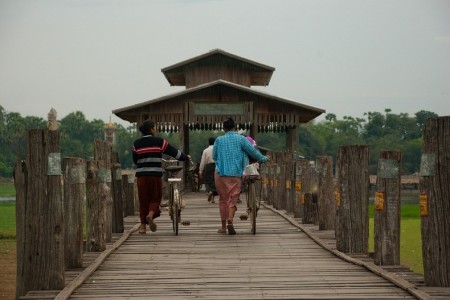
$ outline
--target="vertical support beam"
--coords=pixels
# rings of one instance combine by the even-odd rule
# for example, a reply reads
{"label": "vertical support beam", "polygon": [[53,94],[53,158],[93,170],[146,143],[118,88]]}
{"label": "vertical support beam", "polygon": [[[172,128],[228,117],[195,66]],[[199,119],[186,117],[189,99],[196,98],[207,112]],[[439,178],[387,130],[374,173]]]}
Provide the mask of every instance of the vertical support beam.
{"label": "vertical support beam", "polygon": [[319,230],[335,230],[335,223],[336,205],[334,197],[333,170],[333,158],[330,156],[317,156],[316,159],[316,171],[318,179],[318,189],[317,193],[318,203],[319,225]]}
{"label": "vertical support beam", "polygon": [[305,177],[305,173],[309,172],[310,165],[308,160],[303,159],[295,161],[295,195],[296,193],[294,204],[294,217],[298,218],[302,218],[304,214],[304,203],[305,195],[309,190],[309,184],[308,177]]}
{"label": "vertical support beam", "polygon": [[122,180],[121,167],[120,163],[113,163],[112,166],[112,193],[113,197],[112,216],[112,233],[124,233],[124,223],[122,191]]}
{"label": "vertical support beam", "polygon": [[400,198],[401,176],[400,172],[401,168],[402,153],[398,151],[389,151],[381,150],[379,156],[375,200],[374,225],[374,263],[378,265],[400,265]]}
{"label": "vertical support beam", "polygon": [[289,213],[293,213],[294,193],[294,172],[293,167],[292,160],[293,153],[289,151],[289,155],[286,157],[285,164],[285,188],[286,208],[286,212]]}
{"label": "vertical support beam", "polygon": [[287,206],[286,199],[286,163],[288,152],[281,152],[280,155],[279,164],[278,162],[280,172],[278,176],[279,180],[279,190],[278,194],[279,204],[279,208],[277,209],[281,209],[286,210],[286,204]]}
{"label": "vertical support beam", "polygon": [[[99,161],[103,161],[103,163],[99,164],[99,169],[98,171],[99,175],[97,179],[99,183],[104,183],[107,187],[101,186],[101,190],[107,193],[111,194],[112,186],[112,176],[111,172],[112,158],[112,147],[111,143],[103,140],[96,139],[94,142],[94,159]],[[105,226],[106,234],[106,242],[112,242],[112,229],[113,207],[113,201],[112,197],[105,197],[104,198],[106,202],[106,222]]]}
{"label": "vertical support beam", "polygon": [[84,209],[84,192],[86,180],[86,167],[85,160],[81,158],[65,157],[64,160],[64,209],[65,231],[65,237],[64,241],[65,249],[64,253],[65,267],[68,268],[82,268],[83,248]]}
{"label": "vertical support beam", "polygon": [[124,200],[124,216],[131,216],[135,214],[135,210],[134,189],[134,178],[135,178],[134,174],[126,174],[122,175],[123,194]]}
{"label": "vertical support beam", "polygon": [[450,117],[446,116],[427,120],[425,124],[423,132],[424,144],[424,152],[422,156],[420,172],[420,198],[422,231],[422,249],[424,269],[424,276],[425,282],[428,286],[449,287],[450,283],[450,176]]}
{"label": "vertical support beam", "polygon": [[[182,145],[181,151],[187,154],[189,154],[190,149],[189,148],[189,129],[188,125],[182,125],[179,127],[183,129],[180,132],[180,145]],[[189,172],[185,171],[189,169],[189,161],[182,162],[184,163],[184,167],[181,171],[182,174],[180,174],[183,179],[182,183],[183,185],[183,190],[186,186],[187,181],[188,183],[188,177],[187,179],[188,173]]]}
{"label": "vertical support beam", "polygon": [[104,168],[104,161],[89,160],[87,161],[86,190],[86,199],[87,203],[86,212],[87,223],[86,252],[103,252],[106,248],[106,243],[107,209],[108,185],[100,178],[105,175],[98,171]]}
{"label": "vertical support beam", "polygon": [[59,130],[35,129],[26,131],[26,162],[17,162],[15,169],[15,177],[17,193],[17,242],[22,244],[17,244],[17,280],[16,297],[24,296],[30,290],[58,290],[63,288],[65,283],[64,272],[64,237],[61,162],[59,139]]}
{"label": "vertical support beam", "polygon": [[340,146],[337,159],[337,167],[338,173],[337,184],[339,197],[340,201],[337,209],[336,220],[336,244],[337,250],[346,253],[355,253],[368,254],[368,248],[369,220],[368,214],[369,188],[369,174],[368,170],[369,162],[369,149],[367,145],[347,145]]}
{"label": "vertical support beam", "polygon": [[250,135],[258,144],[257,140],[258,136],[258,124],[257,124],[254,122],[253,122],[250,127]]}
{"label": "vertical support beam", "polygon": [[293,126],[291,127],[287,127],[286,136],[286,150],[290,152],[294,152],[297,154],[298,154],[299,144],[299,130],[297,126]]}

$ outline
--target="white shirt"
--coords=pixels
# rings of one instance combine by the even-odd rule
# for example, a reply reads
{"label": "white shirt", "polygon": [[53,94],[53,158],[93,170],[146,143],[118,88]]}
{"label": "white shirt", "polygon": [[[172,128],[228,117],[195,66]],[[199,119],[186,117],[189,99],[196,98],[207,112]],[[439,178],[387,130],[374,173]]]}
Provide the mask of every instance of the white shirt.
{"label": "white shirt", "polygon": [[201,175],[203,172],[206,165],[210,163],[214,163],[215,162],[212,157],[213,147],[213,145],[209,145],[203,152],[199,168],[199,174]]}

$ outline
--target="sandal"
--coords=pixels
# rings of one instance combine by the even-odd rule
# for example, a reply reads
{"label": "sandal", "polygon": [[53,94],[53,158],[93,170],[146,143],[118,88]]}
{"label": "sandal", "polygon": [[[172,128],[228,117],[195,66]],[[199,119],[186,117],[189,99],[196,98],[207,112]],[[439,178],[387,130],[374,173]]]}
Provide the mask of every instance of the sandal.
{"label": "sandal", "polygon": [[146,226],[145,224],[141,224],[138,232],[140,233],[138,234],[146,234]]}
{"label": "sandal", "polygon": [[232,223],[228,223],[227,228],[228,230],[228,234],[231,235],[235,235],[236,233],[236,232]]}
{"label": "sandal", "polygon": [[218,233],[222,234],[226,234],[227,230],[225,229],[219,228],[217,232]]}
{"label": "sandal", "polygon": [[148,223],[151,231],[154,232],[156,231],[157,227],[157,226],[154,222],[152,218],[149,215],[148,217],[147,215],[146,220]]}

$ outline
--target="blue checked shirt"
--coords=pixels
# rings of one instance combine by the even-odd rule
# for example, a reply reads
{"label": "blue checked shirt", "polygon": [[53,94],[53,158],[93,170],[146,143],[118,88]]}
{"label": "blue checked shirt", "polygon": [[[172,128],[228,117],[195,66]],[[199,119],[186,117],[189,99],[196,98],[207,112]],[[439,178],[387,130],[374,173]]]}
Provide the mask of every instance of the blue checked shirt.
{"label": "blue checked shirt", "polygon": [[218,137],[215,141],[213,149],[213,158],[216,164],[216,170],[220,176],[241,177],[245,168],[249,163],[248,155],[260,162],[264,162],[268,161],[268,158],[260,153],[246,138],[235,131],[228,131],[225,135]]}

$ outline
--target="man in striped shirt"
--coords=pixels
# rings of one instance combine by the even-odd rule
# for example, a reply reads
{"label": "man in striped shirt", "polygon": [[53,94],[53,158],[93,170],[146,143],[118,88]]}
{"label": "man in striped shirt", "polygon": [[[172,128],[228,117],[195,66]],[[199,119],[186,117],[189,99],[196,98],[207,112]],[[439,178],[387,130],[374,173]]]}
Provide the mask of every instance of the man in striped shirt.
{"label": "man in striped shirt", "polygon": [[230,235],[236,234],[233,224],[234,215],[237,209],[236,204],[240,193],[241,183],[241,179],[244,169],[249,163],[248,155],[260,162],[267,162],[268,158],[260,153],[245,137],[236,132],[236,124],[232,118],[228,118],[223,124],[225,134],[217,138],[213,147],[213,158],[216,164],[215,182],[217,191],[219,195],[219,204],[222,226],[219,230],[219,233],[226,233],[227,228]]}
{"label": "man in striped shirt", "polygon": [[160,205],[162,197],[162,176],[163,172],[162,165],[162,153],[181,161],[186,161],[190,159],[190,156],[183,153],[168,143],[168,141],[156,136],[157,129],[154,121],[146,120],[140,125],[139,129],[143,136],[134,142],[132,149],[133,161],[136,165],[136,172],[138,192],[140,217],[141,225],[138,233],[146,234],[146,224],[149,224],[150,230],[154,232],[157,228],[154,219],[160,216]]}

